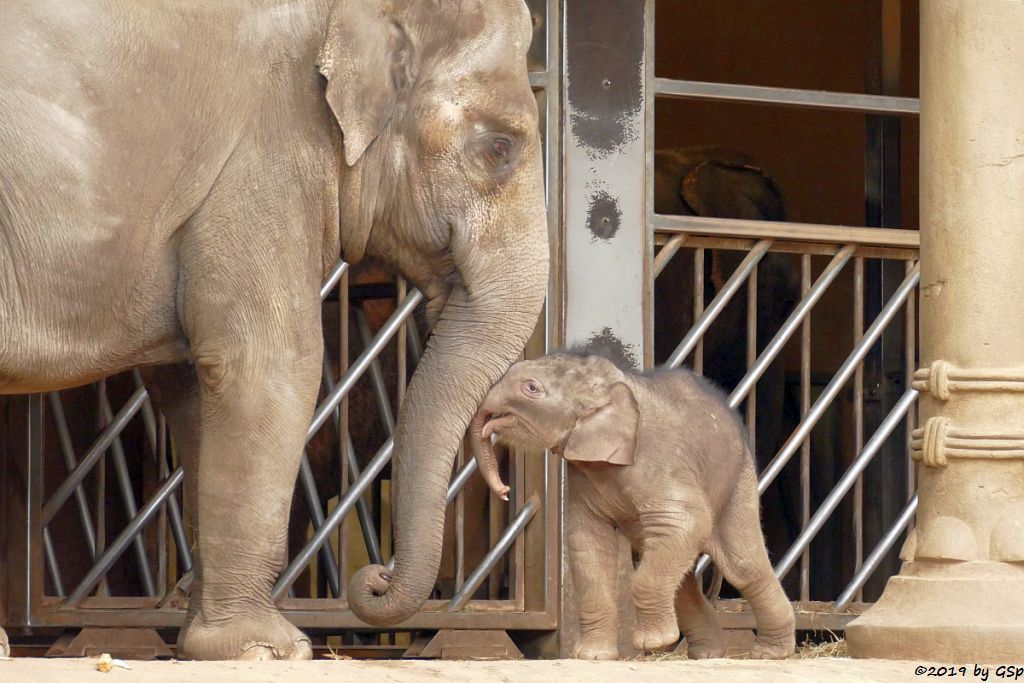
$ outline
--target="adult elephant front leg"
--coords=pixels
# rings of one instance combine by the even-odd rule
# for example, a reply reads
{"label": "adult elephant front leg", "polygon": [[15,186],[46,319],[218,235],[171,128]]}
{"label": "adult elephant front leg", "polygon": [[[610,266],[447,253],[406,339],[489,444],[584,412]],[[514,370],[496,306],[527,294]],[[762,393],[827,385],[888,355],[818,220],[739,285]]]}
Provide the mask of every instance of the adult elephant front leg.
{"label": "adult elephant front leg", "polygon": [[[270,598],[272,586],[282,568],[286,550],[288,514],[300,456],[318,390],[323,355],[318,292],[321,265],[314,237],[283,216],[302,216],[293,206],[271,207],[256,225],[222,219],[238,210],[221,204],[211,221],[203,214],[182,239],[181,322],[190,343],[199,382],[200,426],[198,477],[196,584],[190,598],[190,620],[179,636],[179,652],[192,659],[310,659],[310,640],[283,618]],[[224,250],[224,244],[246,244],[246,249]]]}
{"label": "adult elephant front leg", "polygon": [[[299,457],[311,414],[319,376],[319,335],[307,335],[317,341],[300,342],[286,331],[316,327],[315,316],[299,316],[290,320],[274,320],[281,311],[264,310],[251,294],[242,311],[231,311],[223,322],[210,320],[198,323],[197,368],[200,380],[201,432],[198,485],[198,552],[196,560],[197,581],[190,598],[189,621],[179,637],[179,651],[191,659],[310,659],[310,640],[282,617],[270,598],[271,586],[282,568],[285,552],[288,514]],[[268,302],[276,297],[271,289],[260,293]],[[279,334],[292,341],[283,343],[270,338]],[[213,311],[205,308],[200,320]],[[205,301],[194,306],[210,306]]]}

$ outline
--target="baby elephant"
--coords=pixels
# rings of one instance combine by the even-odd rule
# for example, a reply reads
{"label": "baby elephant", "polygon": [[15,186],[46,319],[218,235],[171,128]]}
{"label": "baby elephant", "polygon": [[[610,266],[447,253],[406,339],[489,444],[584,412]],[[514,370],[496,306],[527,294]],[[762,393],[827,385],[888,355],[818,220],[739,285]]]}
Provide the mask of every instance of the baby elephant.
{"label": "baby elephant", "polygon": [[487,395],[471,425],[474,454],[491,489],[504,499],[509,489],[500,480],[491,443],[492,433],[500,443],[534,449],[547,448],[569,460],[566,523],[567,544],[579,599],[581,640],[573,655],[586,659],[617,658],[617,529],[624,533],[640,556],[631,588],[637,615],[634,646],[648,652],[672,647],[684,633],[690,658],[720,657],[726,653],[722,630],[692,571],[699,553],[709,553],[727,580],[745,596],[756,619],[757,637],[751,655],[756,658],[784,658],[795,651],[794,613],[769,562],[761,531],[755,470],[740,417],[727,407],[724,397],[703,379],[686,370],[658,371],[641,375],[625,372],[601,356],[560,353],[515,364]]}

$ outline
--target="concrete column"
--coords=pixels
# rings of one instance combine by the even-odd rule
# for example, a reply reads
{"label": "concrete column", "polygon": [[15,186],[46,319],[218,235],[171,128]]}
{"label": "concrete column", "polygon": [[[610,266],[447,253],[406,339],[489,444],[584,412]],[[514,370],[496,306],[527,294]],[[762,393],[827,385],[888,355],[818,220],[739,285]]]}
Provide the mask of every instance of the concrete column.
{"label": "concrete column", "polygon": [[918,464],[920,501],[916,527],[901,551],[901,574],[890,579],[880,600],[847,629],[849,649],[852,656],[987,663],[1024,661],[1024,2],[1007,0],[921,0],[921,258],[921,369],[915,373],[923,427],[914,433],[912,453]]}

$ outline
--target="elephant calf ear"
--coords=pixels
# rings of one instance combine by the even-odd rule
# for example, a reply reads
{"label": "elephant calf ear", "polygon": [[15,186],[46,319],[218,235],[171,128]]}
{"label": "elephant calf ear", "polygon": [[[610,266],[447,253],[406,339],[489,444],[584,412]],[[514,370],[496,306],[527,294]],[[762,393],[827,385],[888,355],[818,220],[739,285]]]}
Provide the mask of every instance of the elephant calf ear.
{"label": "elephant calf ear", "polygon": [[635,397],[627,385],[620,381],[611,386],[608,402],[579,418],[566,444],[563,455],[567,460],[581,462],[602,462],[619,465],[632,465],[635,461],[637,435],[639,423],[639,411]]}

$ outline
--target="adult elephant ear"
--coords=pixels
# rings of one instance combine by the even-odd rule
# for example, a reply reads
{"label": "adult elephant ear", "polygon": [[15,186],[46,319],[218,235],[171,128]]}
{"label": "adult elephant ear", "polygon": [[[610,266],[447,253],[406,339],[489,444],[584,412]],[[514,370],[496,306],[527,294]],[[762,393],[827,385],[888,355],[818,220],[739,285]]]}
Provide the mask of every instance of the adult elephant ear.
{"label": "adult elephant ear", "polygon": [[[390,16],[381,0],[336,0],[333,4],[325,40],[318,55],[317,67],[326,80],[326,99],[342,132],[345,164],[351,167],[360,161],[367,149],[381,134],[393,116],[404,89],[412,82],[411,49],[408,36],[395,17]],[[357,263],[363,255],[372,225],[372,217],[368,215],[375,203],[363,194],[376,191],[377,185],[361,184],[358,174],[349,174],[349,186],[341,190],[347,201],[343,212],[348,212],[344,239],[346,260]],[[378,169],[364,169],[366,177],[379,178]]]}
{"label": "adult elephant ear", "polygon": [[605,401],[592,408],[578,419],[566,443],[563,454],[567,460],[581,462],[602,462],[619,465],[632,465],[635,461],[639,415],[638,404],[630,388],[624,382],[617,382],[610,387]]}
{"label": "adult elephant ear", "polygon": [[726,159],[708,159],[698,164],[683,176],[679,189],[682,199],[696,215],[710,217],[778,221],[786,219],[782,195],[775,183],[758,167],[753,164]]}

